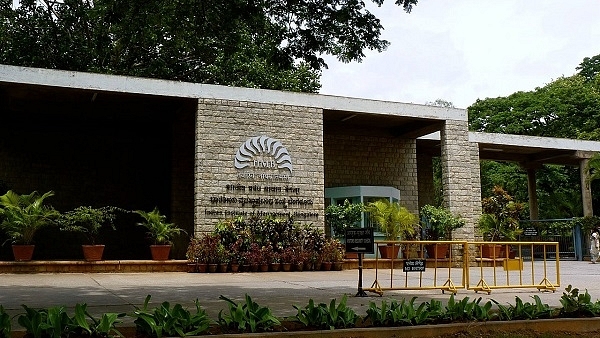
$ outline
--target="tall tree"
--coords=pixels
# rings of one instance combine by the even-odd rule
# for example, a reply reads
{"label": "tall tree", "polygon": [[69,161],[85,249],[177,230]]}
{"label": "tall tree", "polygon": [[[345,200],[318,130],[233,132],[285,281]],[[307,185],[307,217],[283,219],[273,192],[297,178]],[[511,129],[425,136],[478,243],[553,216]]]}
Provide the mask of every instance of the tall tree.
{"label": "tall tree", "polygon": [[[43,0],[21,0],[19,7],[12,8],[12,0],[0,0],[0,63],[16,65],[150,77],[203,83],[315,92],[320,88],[320,72],[326,65],[321,55],[330,54],[345,62],[362,60],[366,49],[383,51],[390,43],[380,38],[382,27],[379,20],[365,8],[365,2],[357,0],[165,0]],[[395,0],[408,13],[419,0]],[[385,0],[372,0],[378,6]]]}
{"label": "tall tree", "polygon": [[[570,77],[561,77],[542,87],[526,92],[516,92],[506,97],[490,98],[478,100],[468,108],[470,129],[475,131],[540,136],[600,140],[600,76],[598,76],[600,60],[600,55],[590,58],[586,58],[577,68],[580,72]],[[581,199],[578,169],[564,166],[544,166],[537,174],[537,190],[541,217],[554,218],[581,216]],[[502,185],[513,194],[526,200],[526,173],[513,163],[482,163],[482,193],[485,185]],[[598,199],[597,192],[593,198]]]}

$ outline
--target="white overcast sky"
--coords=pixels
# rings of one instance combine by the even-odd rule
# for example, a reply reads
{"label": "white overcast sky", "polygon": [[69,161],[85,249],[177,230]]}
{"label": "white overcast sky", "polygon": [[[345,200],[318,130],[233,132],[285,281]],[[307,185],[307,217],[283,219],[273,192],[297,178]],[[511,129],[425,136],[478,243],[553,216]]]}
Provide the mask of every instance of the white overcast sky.
{"label": "white overcast sky", "polygon": [[518,91],[528,91],[541,87],[559,77],[573,75],[584,57],[590,57],[600,54],[600,0],[421,0],[411,13],[407,14],[391,0],[387,0],[381,8],[370,6],[371,11],[380,19],[384,29],[382,38],[392,42],[387,50],[381,53],[368,51],[362,63],[342,63],[333,58],[326,59],[330,69],[323,70],[321,94],[326,94],[421,104],[439,99],[450,101],[458,108],[467,108],[479,98],[506,96]]}

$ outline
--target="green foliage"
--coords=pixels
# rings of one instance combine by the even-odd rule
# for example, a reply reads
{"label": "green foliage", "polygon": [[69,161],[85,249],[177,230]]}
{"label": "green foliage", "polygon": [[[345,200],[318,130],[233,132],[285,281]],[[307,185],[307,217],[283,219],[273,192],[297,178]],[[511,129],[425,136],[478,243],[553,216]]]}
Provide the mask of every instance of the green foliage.
{"label": "green foliage", "polygon": [[[218,0],[188,1],[161,0],[129,1],[106,0],[102,1],[72,1],[54,2],[22,1],[20,7],[13,9],[7,4],[0,8],[3,19],[0,23],[0,63],[5,64],[150,77],[181,81],[311,92],[318,92],[320,69],[327,68],[322,55],[333,55],[343,62],[362,61],[365,49],[383,51],[390,43],[380,38],[382,27],[379,20],[365,8],[365,3],[346,0],[324,1],[319,0],[287,1],[222,1]],[[418,0],[396,0],[408,13]],[[384,0],[372,0],[379,6]]]}
{"label": "green foliage", "polygon": [[481,297],[476,300],[469,302],[469,297],[466,297],[459,301],[455,301],[454,295],[451,295],[447,305],[445,313],[442,316],[443,319],[450,322],[463,321],[488,321],[491,317],[490,311],[492,307],[492,302],[489,301],[480,306]]}
{"label": "green foliage", "polygon": [[538,295],[531,296],[534,300],[534,303],[524,302],[518,297],[515,297],[515,305],[510,305],[506,306],[494,301],[498,308],[498,318],[501,320],[523,320],[542,319],[551,318],[553,314],[553,311],[548,304],[543,304]]}
{"label": "green foliage", "polygon": [[206,313],[200,306],[198,300],[195,300],[196,312],[192,313],[187,309],[183,308],[181,304],[175,304],[172,308],[168,302],[164,302],[158,307],[151,309],[148,306],[151,296],[149,294],[145,299],[142,309],[137,307],[133,314],[135,318],[134,322],[138,331],[152,337],[160,338],[164,336],[171,337],[180,336],[178,337],[195,336],[206,332],[210,325],[210,321]]}
{"label": "green foliage", "polygon": [[411,235],[415,233],[415,227],[418,223],[418,217],[396,202],[390,202],[387,200],[378,200],[367,204],[365,208],[372,220],[377,224],[379,229],[384,235],[386,240],[391,241],[396,240],[401,237]]}
{"label": "green foliage", "polygon": [[53,196],[54,192],[50,191],[40,196],[36,191],[29,194],[20,195],[12,190],[10,190],[0,197],[0,216],[3,217],[1,225],[9,236],[13,243],[24,244],[32,244],[35,234],[40,228],[52,223],[59,216],[59,212],[44,204],[46,198]]}
{"label": "green foliage", "polygon": [[359,318],[354,311],[354,310],[346,306],[347,301],[347,297],[345,294],[340,302],[336,307],[336,300],[332,299],[329,306],[323,303],[316,305],[312,299],[309,300],[309,304],[303,308],[294,305],[294,307],[298,312],[295,318],[306,326],[325,329],[345,328],[355,326],[356,322]]}
{"label": "green foliage", "polygon": [[483,213],[478,222],[478,227],[484,238],[491,241],[498,240],[509,240],[514,241],[522,231],[519,226],[519,219],[524,207],[522,203],[514,202],[513,199],[502,187],[496,186],[493,190],[493,195],[482,200],[482,205]]}
{"label": "green foliage", "polygon": [[25,305],[22,305],[26,312],[18,317],[18,322],[22,327],[26,329],[26,333],[30,334],[34,338],[40,338],[44,337],[53,338],[60,338],[67,335],[73,325],[73,319],[70,318],[66,312],[64,307],[53,307],[46,309],[37,310],[30,308]]}
{"label": "green foliage", "polygon": [[12,328],[11,323],[11,319],[8,313],[6,313],[2,305],[0,305],[0,338],[10,338],[11,336],[11,332]]}
{"label": "green foliage", "polygon": [[139,210],[133,211],[143,217],[145,221],[137,224],[147,228],[149,237],[153,240],[154,244],[170,244],[173,237],[180,234],[183,230],[179,228],[173,223],[166,223],[166,215],[161,215],[157,207],[155,207],[153,211],[147,212]]}
{"label": "green foliage", "polygon": [[[72,321],[73,322],[71,330],[80,334],[85,333],[91,336],[108,338],[116,336],[123,337],[123,335],[115,327],[117,323],[121,323],[120,318],[125,316],[124,312],[119,314],[115,313],[103,313],[99,319],[92,316],[87,310],[87,304],[76,304],[75,311]],[[91,321],[91,323],[87,321],[88,317]]]}
{"label": "green foliage", "polygon": [[382,301],[381,307],[377,306],[374,302],[370,302],[367,311],[366,319],[370,321],[374,326],[394,326],[421,325],[435,322],[442,315],[442,307],[441,302],[432,299],[430,303],[425,302],[418,305],[414,304],[417,297],[413,297],[408,303],[404,298],[398,303],[395,299],[388,305],[387,301]]}
{"label": "green foliage", "polygon": [[98,208],[93,208],[89,206],[81,206],[62,214],[57,221],[62,230],[67,231],[79,232],[85,235],[88,244],[95,245],[99,233],[102,226],[107,226],[115,230],[113,222],[116,216],[115,211],[126,211],[116,207],[109,206]]}
{"label": "green foliage", "polygon": [[362,214],[364,207],[362,203],[352,204],[349,200],[345,200],[342,206],[333,204],[328,206],[325,210],[325,223],[332,229],[335,236],[341,238],[345,236],[345,229],[349,227],[357,226],[362,219]]}
{"label": "green foliage", "polygon": [[229,313],[223,314],[223,310],[220,311],[218,315],[218,322],[221,327],[225,329],[232,329],[238,332],[262,332],[271,330],[273,326],[280,325],[280,321],[273,315],[268,307],[262,307],[252,300],[250,296],[246,294],[245,297],[245,303],[239,304],[222,295],[218,299],[225,300],[228,304]]}
{"label": "green foliage", "polygon": [[427,230],[427,239],[440,240],[452,240],[452,231],[462,227],[466,224],[465,220],[458,216],[454,216],[451,211],[445,208],[428,205],[424,205],[421,209],[421,220],[424,224],[424,226]]}
{"label": "green foliage", "polygon": [[596,216],[587,216],[583,217],[579,217],[572,220],[575,224],[579,224],[584,233],[587,234],[591,233],[592,229],[595,229],[600,227],[600,217]]}
{"label": "green foliage", "polygon": [[578,288],[573,288],[569,285],[561,297],[560,302],[562,306],[560,310],[561,315],[565,317],[591,317],[600,315],[600,301],[592,302],[590,294],[586,290],[585,293],[580,293]]}

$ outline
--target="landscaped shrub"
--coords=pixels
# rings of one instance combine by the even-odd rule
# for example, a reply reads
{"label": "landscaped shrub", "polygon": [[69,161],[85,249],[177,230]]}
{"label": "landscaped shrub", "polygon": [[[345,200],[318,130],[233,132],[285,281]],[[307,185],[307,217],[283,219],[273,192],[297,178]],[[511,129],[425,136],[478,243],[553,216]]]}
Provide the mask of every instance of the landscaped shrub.
{"label": "landscaped shrub", "polygon": [[306,326],[315,328],[328,329],[332,330],[336,328],[341,328],[354,327],[359,317],[352,308],[346,306],[347,298],[345,294],[340,302],[336,307],[336,300],[332,299],[329,306],[323,303],[316,305],[312,299],[309,300],[309,304],[303,308],[294,305],[294,307],[298,312],[296,316],[297,320]]}
{"label": "landscaped shrub", "polygon": [[[362,318],[351,308],[347,306],[347,299],[345,295],[337,305],[336,299],[332,299],[329,305],[323,303],[317,304],[311,299],[305,307],[294,306],[298,313],[290,319],[297,325],[290,325],[290,320],[277,318],[268,307],[258,305],[247,293],[243,302],[238,303],[222,295],[218,298],[227,302],[228,310],[219,312],[217,321],[212,321],[200,306],[198,300],[195,301],[196,310],[194,314],[179,304],[172,305],[165,301],[155,308],[149,308],[150,296],[147,296],[141,308],[136,307],[131,315],[137,328],[136,338],[159,338],[169,336],[185,336],[206,334],[285,331],[297,329],[298,322],[306,329],[336,329],[352,327],[385,326],[389,327],[458,322],[476,322],[492,320],[515,320],[528,319],[600,316],[600,301],[593,302],[588,292],[581,293],[569,285],[561,298],[561,308],[552,309],[535,294],[532,302],[524,302],[516,296],[515,304],[504,305],[492,300],[481,304],[481,298],[470,300],[468,296],[456,301],[452,294],[445,306],[438,299],[418,304],[416,296],[409,301],[403,300],[390,302],[383,300],[380,306],[370,301],[366,316]],[[126,314],[107,313],[101,315],[98,320],[90,315],[85,304],[76,304],[74,317],[70,317],[63,306],[37,310],[23,305],[25,313],[18,316],[18,324],[25,330],[27,338],[60,338],[84,336],[106,338],[121,335],[116,326]],[[15,336],[11,329],[10,318],[0,304],[0,338]],[[492,309],[492,303],[497,305],[498,309]]]}
{"label": "landscaped shrub", "polygon": [[239,304],[228,298],[222,295],[218,298],[226,301],[228,304],[228,313],[223,313],[222,309],[218,315],[218,323],[225,331],[232,330],[239,332],[263,332],[272,330],[273,327],[282,323],[273,315],[268,307],[262,307],[252,300],[250,296],[246,294],[244,303]]}
{"label": "landscaped shrub", "polygon": [[0,338],[9,338],[11,334],[11,319],[9,315],[5,312],[4,308],[0,304]]}
{"label": "landscaped shrub", "polygon": [[192,313],[177,303],[172,308],[169,302],[164,302],[159,306],[151,309],[147,306],[151,297],[149,294],[145,300],[142,308],[136,308],[133,314],[137,332],[150,337],[160,338],[164,336],[169,337],[179,337],[192,336],[204,333],[208,330],[211,322],[206,313],[200,306],[198,300],[195,301],[196,312]]}
{"label": "landscaped shrub", "polygon": [[552,317],[554,311],[546,304],[542,303],[542,302],[538,295],[531,296],[534,300],[534,303],[524,302],[518,297],[515,297],[515,305],[511,305],[505,306],[494,301],[498,307],[498,320],[514,320],[537,319],[543,319]]}

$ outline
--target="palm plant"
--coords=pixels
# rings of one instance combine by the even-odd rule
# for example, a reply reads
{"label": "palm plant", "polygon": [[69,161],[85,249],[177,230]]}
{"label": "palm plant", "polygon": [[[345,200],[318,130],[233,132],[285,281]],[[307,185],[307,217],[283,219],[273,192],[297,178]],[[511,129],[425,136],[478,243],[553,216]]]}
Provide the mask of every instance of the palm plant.
{"label": "palm plant", "polygon": [[40,196],[37,191],[27,194],[20,195],[11,190],[0,197],[0,216],[3,216],[1,226],[6,232],[13,243],[31,245],[33,242],[34,237],[38,229],[53,222],[55,218],[59,216],[59,212],[51,207],[44,204],[45,199],[54,195],[54,191],[50,191]]}
{"label": "palm plant", "polygon": [[395,241],[403,235],[411,235],[415,233],[415,226],[418,222],[417,216],[412,213],[407,209],[396,202],[391,202],[387,200],[379,200],[368,203],[365,209],[370,215],[373,221],[378,225],[379,229],[384,235],[387,241]]}
{"label": "palm plant", "polygon": [[180,234],[183,230],[179,228],[173,223],[166,223],[166,215],[161,215],[157,207],[155,207],[153,211],[147,212],[140,210],[136,210],[135,212],[144,218],[144,221],[137,224],[147,228],[149,237],[153,240],[154,244],[158,245],[165,244],[171,244],[173,237]]}

